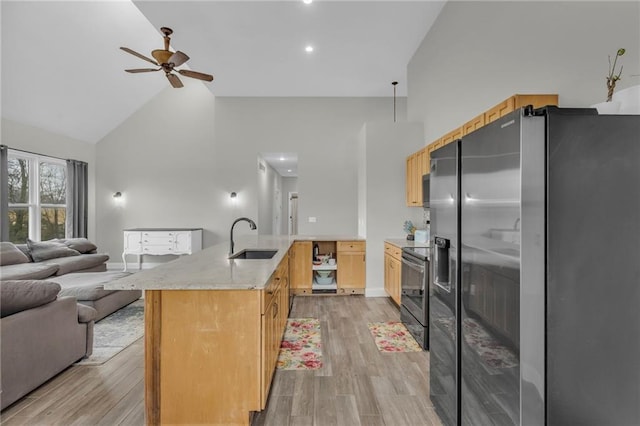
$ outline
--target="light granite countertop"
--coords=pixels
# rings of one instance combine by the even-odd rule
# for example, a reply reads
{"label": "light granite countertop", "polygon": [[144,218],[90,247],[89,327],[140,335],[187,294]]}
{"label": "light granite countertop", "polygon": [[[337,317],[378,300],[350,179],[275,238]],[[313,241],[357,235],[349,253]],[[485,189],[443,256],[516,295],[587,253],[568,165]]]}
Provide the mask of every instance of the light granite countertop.
{"label": "light granite countertop", "polygon": [[235,239],[235,253],[247,248],[272,249],[278,250],[272,259],[256,260],[228,259],[229,241],[220,243],[188,256],[183,256],[175,260],[150,269],[138,272],[105,285],[104,289],[117,290],[129,290],[133,289],[150,290],[242,290],[263,289],[294,241],[364,241],[364,238],[345,235],[289,236],[240,236]]}
{"label": "light granite countertop", "polygon": [[429,243],[427,242],[422,243],[413,241],[411,240],[406,240],[406,238],[388,238],[384,240],[386,242],[396,246],[400,248],[407,247],[429,247]]}

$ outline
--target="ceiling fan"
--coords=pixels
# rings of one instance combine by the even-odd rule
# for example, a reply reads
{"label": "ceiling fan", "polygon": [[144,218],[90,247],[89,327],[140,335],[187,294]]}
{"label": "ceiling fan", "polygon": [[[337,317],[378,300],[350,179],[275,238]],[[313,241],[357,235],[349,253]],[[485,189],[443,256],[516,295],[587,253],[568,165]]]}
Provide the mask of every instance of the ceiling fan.
{"label": "ceiling fan", "polygon": [[188,77],[211,82],[215,78],[209,74],[188,70],[179,70],[174,68],[185,63],[189,58],[187,55],[179,51],[173,52],[169,50],[170,40],[170,36],[173,32],[171,28],[163,27],[159,30],[164,34],[164,49],[153,50],[151,54],[156,60],[147,57],[126,47],[120,47],[120,49],[137,57],[153,64],[159,68],[126,69],[125,71],[131,73],[153,72],[163,70],[171,85],[175,88],[182,88],[183,84],[177,75],[171,71],[177,72],[181,75]]}

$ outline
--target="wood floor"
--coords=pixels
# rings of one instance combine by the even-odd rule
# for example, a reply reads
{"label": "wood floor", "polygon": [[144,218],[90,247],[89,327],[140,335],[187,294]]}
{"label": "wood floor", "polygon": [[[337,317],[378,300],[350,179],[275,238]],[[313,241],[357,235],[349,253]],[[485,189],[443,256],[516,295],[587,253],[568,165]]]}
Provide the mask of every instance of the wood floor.
{"label": "wood floor", "polygon": [[[276,370],[266,410],[254,416],[253,426],[316,425],[371,425],[416,426],[441,425],[429,400],[428,352],[402,353],[382,353],[378,351],[366,323],[399,319],[398,309],[386,298],[366,298],[362,296],[313,297],[296,297],[290,317],[295,318],[311,317],[320,319],[323,345],[323,368],[318,370],[294,371]],[[0,423],[7,426],[16,425],[144,425],[143,386],[143,340],[141,339],[101,366],[73,366],[1,413]]]}

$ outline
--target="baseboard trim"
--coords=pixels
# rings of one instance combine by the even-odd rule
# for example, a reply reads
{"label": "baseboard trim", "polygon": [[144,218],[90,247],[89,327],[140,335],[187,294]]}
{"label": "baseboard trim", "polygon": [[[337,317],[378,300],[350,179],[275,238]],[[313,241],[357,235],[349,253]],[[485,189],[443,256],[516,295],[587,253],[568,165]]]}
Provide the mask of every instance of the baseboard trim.
{"label": "baseboard trim", "polygon": [[366,288],[365,291],[365,296],[368,297],[388,297],[388,295],[384,289],[385,288]]}

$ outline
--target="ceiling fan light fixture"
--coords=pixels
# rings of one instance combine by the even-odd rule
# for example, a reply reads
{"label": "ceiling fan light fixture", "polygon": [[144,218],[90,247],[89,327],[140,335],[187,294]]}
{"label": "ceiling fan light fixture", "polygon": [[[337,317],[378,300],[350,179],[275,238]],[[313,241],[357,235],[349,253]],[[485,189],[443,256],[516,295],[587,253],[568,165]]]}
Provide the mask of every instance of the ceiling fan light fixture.
{"label": "ceiling fan light fixture", "polygon": [[171,72],[175,72],[187,77],[209,82],[213,80],[213,76],[208,74],[189,70],[179,70],[175,68],[183,64],[189,60],[189,56],[184,53],[179,51],[173,52],[169,50],[170,42],[170,36],[173,32],[169,27],[162,27],[161,31],[164,35],[164,49],[157,49],[150,52],[155,61],[131,49],[124,47],[120,47],[120,49],[141,59],[160,67],[156,69],[144,68],[146,69],[126,69],[125,71],[131,73],[139,73],[163,70],[171,86],[175,88],[182,88],[183,84],[177,75]]}
{"label": "ceiling fan light fixture", "polygon": [[152,51],[151,54],[156,60],[159,64],[162,64],[169,63],[169,59],[173,54],[173,52],[166,50],[157,49]]}

